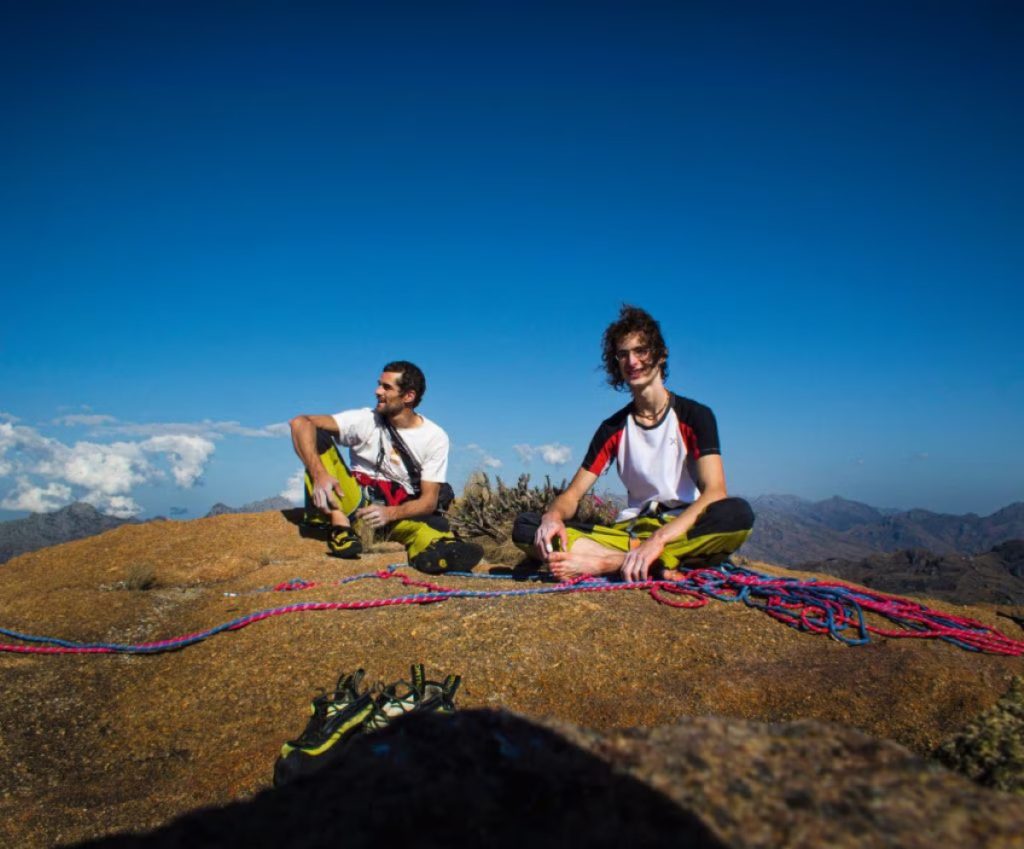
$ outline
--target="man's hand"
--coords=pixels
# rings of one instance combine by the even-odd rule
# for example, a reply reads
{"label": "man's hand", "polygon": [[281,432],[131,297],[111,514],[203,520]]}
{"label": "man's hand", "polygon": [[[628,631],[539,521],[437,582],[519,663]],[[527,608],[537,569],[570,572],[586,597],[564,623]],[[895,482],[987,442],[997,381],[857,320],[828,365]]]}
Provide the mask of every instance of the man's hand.
{"label": "man's hand", "polygon": [[340,509],[342,494],[341,486],[338,480],[326,472],[324,475],[313,480],[313,486],[312,499],[315,506],[323,512],[329,512],[333,509]]}
{"label": "man's hand", "polygon": [[375,504],[357,510],[356,517],[360,519],[370,527],[375,529],[388,524],[393,520],[393,508],[383,505]]}
{"label": "man's hand", "polygon": [[621,567],[621,574],[624,581],[647,581],[650,567],[661,555],[665,546],[656,536],[653,535],[628,553]]}
{"label": "man's hand", "polygon": [[557,515],[547,513],[542,516],[541,523],[535,535],[534,544],[541,559],[545,561],[549,560],[549,556],[554,550],[553,539],[557,538],[559,542],[559,549],[564,552],[568,550],[568,542],[565,524]]}

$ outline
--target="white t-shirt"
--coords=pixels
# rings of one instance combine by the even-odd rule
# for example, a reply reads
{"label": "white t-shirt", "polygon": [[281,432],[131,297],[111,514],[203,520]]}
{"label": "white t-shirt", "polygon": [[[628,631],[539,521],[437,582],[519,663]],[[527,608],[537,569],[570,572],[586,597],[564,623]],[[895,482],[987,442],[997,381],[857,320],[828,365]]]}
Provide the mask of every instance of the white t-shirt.
{"label": "white t-shirt", "polygon": [[634,419],[632,402],[602,423],[595,434],[583,463],[583,468],[597,475],[602,474],[614,458],[627,492],[627,507],[617,516],[617,522],[634,518],[651,502],[679,510],[697,499],[701,491],[696,482],[696,462],[701,456],[721,454],[716,421],[710,408],[693,400],[673,394],[661,420],[650,428],[639,425]]}
{"label": "white t-shirt", "polygon": [[[373,410],[368,408],[339,412],[333,416],[338,426],[339,434],[336,438],[339,444],[350,448],[350,469],[375,477],[394,481],[412,494],[412,482],[398,452],[394,447],[387,429],[379,424]],[[446,479],[449,445],[449,440],[443,429],[422,415],[420,427],[397,430],[413,456],[421,466],[421,480],[444,484]]]}

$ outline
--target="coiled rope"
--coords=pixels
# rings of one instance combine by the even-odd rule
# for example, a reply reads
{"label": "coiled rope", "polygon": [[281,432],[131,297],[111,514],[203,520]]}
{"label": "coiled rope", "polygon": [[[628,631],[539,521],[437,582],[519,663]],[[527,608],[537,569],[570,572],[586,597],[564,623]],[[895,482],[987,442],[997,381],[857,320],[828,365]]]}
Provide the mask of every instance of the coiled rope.
{"label": "coiled rope", "polygon": [[[329,585],[338,586],[365,580],[396,580],[413,591],[408,594],[354,601],[301,602],[254,612],[206,630],[160,641],[140,643],[82,642],[22,633],[0,626],[0,634],[24,644],[0,644],[0,651],[33,654],[154,654],[182,649],[224,632],[238,630],[261,620],[294,613],[333,610],[364,610],[405,605],[435,604],[453,599],[487,599],[571,593],[646,590],[655,601],[675,608],[698,608],[712,601],[742,602],[797,630],[827,635],[851,647],[869,643],[872,634],[893,638],[939,639],[969,651],[1012,656],[1024,656],[1024,641],[1013,639],[980,622],[931,609],[912,600],[837,583],[769,575],[728,563],[716,567],[696,569],[681,573],[679,580],[616,581],[605,578],[582,578],[559,583],[535,581],[539,586],[510,589],[485,590],[447,586],[409,576],[399,571],[400,565],[345,578]],[[296,578],[262,591],[294,592],[308,590],[322,585]],[[495,574],[449,573],[450,577],[511,580],[512,576]],[[886,619],[897,627],[883,628],[868,622],[867,613]]]}

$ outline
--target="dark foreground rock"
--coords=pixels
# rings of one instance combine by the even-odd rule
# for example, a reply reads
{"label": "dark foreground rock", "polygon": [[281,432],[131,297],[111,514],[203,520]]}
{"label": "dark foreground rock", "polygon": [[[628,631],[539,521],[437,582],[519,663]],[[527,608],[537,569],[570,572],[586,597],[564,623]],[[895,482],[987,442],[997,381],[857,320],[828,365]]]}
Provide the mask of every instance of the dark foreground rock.
{"label": "dark foreground rock", "polygon": [[149,834],[112,837],[79,845],[106,848],[253,845],[362,847],[400,845],[433,846],[482,845],[503,847],[640,846],[749,849],[775,847],[1018,847],[1024,830],[1024,800],[981,788],[896,744],[838,726],[813,722],[769,724],[719,718],[690,719],[670,726],[600,732],[558,722],[534,722],[510,713],[476,710],[452,716],[411,716],[380,733],[356,739],[335,765],[300,783],[261,793],[248,802],[197,812]]}

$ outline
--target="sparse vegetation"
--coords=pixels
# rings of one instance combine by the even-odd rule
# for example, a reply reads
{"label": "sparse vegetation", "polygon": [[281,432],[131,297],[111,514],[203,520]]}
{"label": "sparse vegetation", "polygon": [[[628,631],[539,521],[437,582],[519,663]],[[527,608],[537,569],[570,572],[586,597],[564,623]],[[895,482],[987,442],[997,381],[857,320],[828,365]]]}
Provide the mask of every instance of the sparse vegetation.
{"label": "sparse vegetation", "polygon": [[1006,694],[989,710],[979,716],[960,732],[940,746],[935,756],[945,765],[985,786],[1024,796],[1024,678],[1016,676]]}
{"label": "sparse vegetation", "polygon": [[146,591],[155,587],[157,583],[155,571],[153,567],[147,564],[141,563],[134,563],[128,566],[127,576],[122,583],[123,588],[130,591]]}
{"label": "sparse vegetation", "polygon": [[364,551],[368,553],[374,551],[377,535],[375,530],[367,524],[361,520],[357,519],[353,524],[353,529],[360,539]]}
{"label": "sparse vegetation", "polygon": [[[478,472],[471,477],[462,494],[449,509],[448,517],[454,530],[466,536],[487,536],[499,543],[509,540],[516,515],[522,512],[543,512],[566,487],[568,483],[564,480],[556,487],[547,475],[543,486],[530,486],[528,473],[521,475],[514,486],[508,486],[498,476],[494,487],[486,473]],[[613,521],[618,508],[613,500],[588,493],[581,502],[576,518],[581,521],[607,524]]]}

